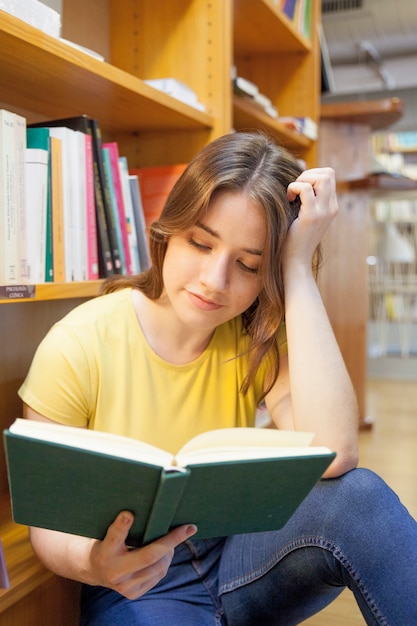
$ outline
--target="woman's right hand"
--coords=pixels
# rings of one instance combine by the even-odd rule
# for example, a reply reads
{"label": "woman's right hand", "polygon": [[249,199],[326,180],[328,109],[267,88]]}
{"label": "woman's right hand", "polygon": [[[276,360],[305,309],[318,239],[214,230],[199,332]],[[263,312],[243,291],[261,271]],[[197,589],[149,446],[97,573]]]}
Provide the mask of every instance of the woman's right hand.
{"label": "woman's right hand", "polygon": [[288,186],[287,193],[289,201],[293,201],[298,195],[300,199],[300,209],[297,217],[291,225],[286,239],[284,253],[284,269],[291,268],[293,264],[302,263],[311,271],[313,255],[325,232],[337,213],[338,207],[336,191],[335,174],[331,168],[314,168],[303,172],[297,179]]}
{"label": "woman's right hand", "polygon": [[173,558],[175,548],[194,534],[197,530],[194,525],[183,525],[176,528],[166,535],[146,546],[132,550],[125,543],[134,518],[131,512],[121,512],[109,527],[103,541],[42,528],[32,527],[30,531],[31,542],[35,552],[46,567],[59,576],[94,586],[103,586],[114,590],[130,599],[134,599],[144,594],[153,587],[165,576]]}
{"label": "woman's right hand", "polygon": [[135,549],[129,549],[125,543],[130,529],[134,520],[133,514],[129,512],[121,512],[109,527],[105,538],[101,541],[93,541],[89,558],[90,570],[96,580],[95,584],[112,589],[131,600],[140,597],[152,588],[165,576],[173,558],[175,547],[191,537],[198,529],[193,525],[186,525],[180,526],[146,546]]}

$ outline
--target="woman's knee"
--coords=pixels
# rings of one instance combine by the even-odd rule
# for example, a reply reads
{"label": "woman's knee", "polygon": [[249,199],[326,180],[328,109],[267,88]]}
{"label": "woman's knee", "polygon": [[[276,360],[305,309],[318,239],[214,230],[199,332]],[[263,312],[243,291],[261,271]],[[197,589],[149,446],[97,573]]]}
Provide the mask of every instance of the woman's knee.
{"label": "woman's knee", "polygon": [[339,511],[347,508],[369,511],[376,507],[379,511],[382,502],[390,502],[394,505],[399,503],[398,497],[391,489],[383,479],[371,470],[364,468],[357,468],[335,479],[323,479],[320,484],[324,492],[328,491],[332,501],[332,505]]}

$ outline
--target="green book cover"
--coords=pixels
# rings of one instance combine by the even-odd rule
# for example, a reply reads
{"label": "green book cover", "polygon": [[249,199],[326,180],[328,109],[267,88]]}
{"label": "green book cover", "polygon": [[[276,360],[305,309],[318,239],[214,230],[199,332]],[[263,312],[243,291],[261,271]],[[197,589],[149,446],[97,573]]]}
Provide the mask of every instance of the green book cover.
{"label": "green book cover", "polygon": [[[262,446],[245,451],[246,459],[235,451],[223,453],[230,448],[225,438],[223,452],[212,462],[204,452],[192,458],[186,467],[171,466],[172,456],[164,451],[159,462],[146,453],[159,449],[122,437],[114,437],[105,433],[104,438],[110,447],[93,447],[97,432],[52,425],[52,431],[58,430],[65,443],[46,441],[44,434],[26,434],[12,425],[4,434],[13,516],[16,523],[47,528],[102,539],[109,525],[121,510],[130,510],[136,516],[128,541],[129,545],[139,546],[154,540],[180,524],[195,523],[198,527],[197,537],[203,538],[278,529],[283,526],[316,483],[336,455],[324,448],[277,448],[273,443],[281,432],[253,433],[262,429],[227,429],[215,431],[226,438],[229,431],[247,431],[248,442],[254,435],[271,439],[267,458],[254,458],[266,452]],[[44,423],[16,419],[20,426],[42,429]],[[127,443],[128,457],[122,458],[120,444]],[[82,448],[72,442],[72,435],[83,439]]]}

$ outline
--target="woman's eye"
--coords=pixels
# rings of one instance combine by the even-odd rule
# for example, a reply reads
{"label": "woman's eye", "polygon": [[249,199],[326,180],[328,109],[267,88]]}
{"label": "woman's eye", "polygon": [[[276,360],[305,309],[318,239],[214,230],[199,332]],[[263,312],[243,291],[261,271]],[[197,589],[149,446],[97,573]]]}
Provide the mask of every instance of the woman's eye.
{"label": "woman's eye", "polygon": [[243,263],[243,262],[240,261],[238,262],[241,269],[246,272],[253,274],[258,274],[259,272],[259,268],[254,268],[250,267]]}
{"label": "woman's eye", "polygon": [[210,247],[206,245],[199,242],[192,238],[189,238],[188,243],[192,246],[200,250],[209,250],[210,248]]}

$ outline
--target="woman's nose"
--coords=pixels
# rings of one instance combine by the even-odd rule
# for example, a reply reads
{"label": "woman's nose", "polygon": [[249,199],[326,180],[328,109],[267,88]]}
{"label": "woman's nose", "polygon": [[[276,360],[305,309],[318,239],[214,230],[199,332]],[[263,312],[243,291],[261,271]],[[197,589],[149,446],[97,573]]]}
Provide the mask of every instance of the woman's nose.
{"label": "woman's nose", "polygon": [[206,261],[201,273],[200,279],[203,284],[212,291],[225,291],[229,284],[229,274],[230,272],[228,259],[220,255],[211,255]]}

